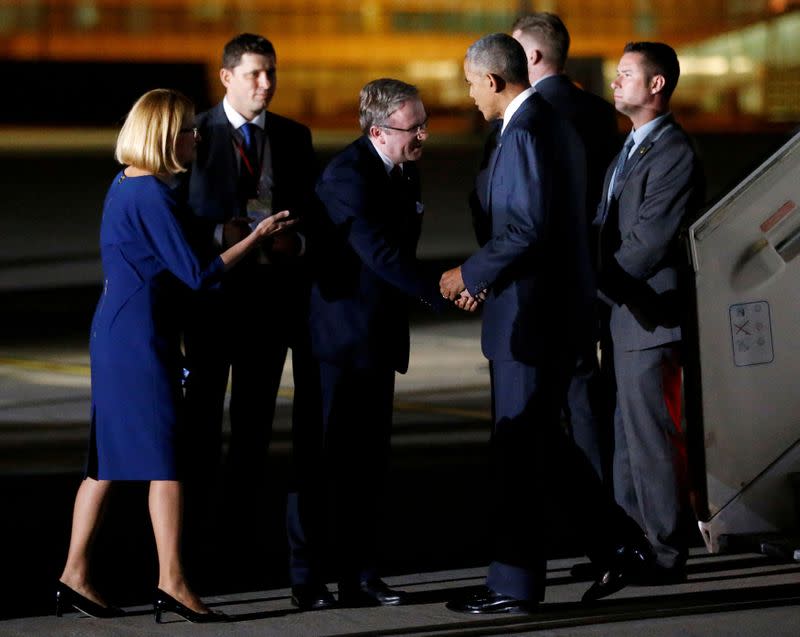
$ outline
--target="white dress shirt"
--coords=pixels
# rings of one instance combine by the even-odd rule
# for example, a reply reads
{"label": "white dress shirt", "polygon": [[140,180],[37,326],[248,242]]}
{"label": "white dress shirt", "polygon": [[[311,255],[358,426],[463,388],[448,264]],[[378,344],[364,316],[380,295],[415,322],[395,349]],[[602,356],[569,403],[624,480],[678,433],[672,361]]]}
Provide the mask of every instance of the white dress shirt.
{"label": "white dress shirt", "polygon": [[505,109],[503,116],[503,124],[501,130],[501,136],[504,131],[509,121],[527,98],[535,92],[534,87],[529,87],[514,98],[512,100]]}
{"label": "white dress shirt", "polygon": [[[269,138],[265,131],[266,119],[265,111],[261,111],[254,119],[248,120],[232,107],[226,97],[223,98],[222,106],[227,118],[231,125],[238,133],[241,138],[232,140],[235,146],[243,142],[243,134],[238,130],[246,123],[253,124],[263,131],[260,154],[261,160],[261,173],[259,179],[259,199],[248,202],[247,216],[252,219],[249,228],[253,229],[264,219],[272,214],[272,195],[273,183],[272,158]],[[223,239],[223,224],[216,225],[214,237],[218,245],[222,247]],[[305,252],[305,237],[298,233],[298,237],[300,241],[300,256]],[[260,262],[265,262],[266,256],[262,254],[258,256]]]}

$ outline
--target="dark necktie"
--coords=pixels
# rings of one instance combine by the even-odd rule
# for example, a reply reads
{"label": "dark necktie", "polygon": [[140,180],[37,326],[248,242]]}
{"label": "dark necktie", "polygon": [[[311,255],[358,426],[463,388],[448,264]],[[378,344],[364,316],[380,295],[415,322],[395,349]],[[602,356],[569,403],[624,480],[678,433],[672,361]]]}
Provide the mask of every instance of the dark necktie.
{"label": "dark necktie", "polygon": [[248,122],[240,127],[244,142],[244,151],[253,168],[255,169],[258,159],[257,143],[255,130],[257,127],[256,125]]}
{"label": "dark necktie", "polygon": [[243,187],[245,194],[248,198],[255,196],[259,179],[260,166],[258,160],[258,154],[256,134],[256,125],[249,122],[242,125],[239,129],[243,138],[243,153],[247,160],[247,165],[242,166],[241,174]]}
{"label": "dark necktie", "polygon": [[632,134],[627,138],[618,158],[616,166],[609,189],[609,196],[605,208],[605,212],[598,237],[597,267],[599,272],[603,272],[605,260],[610,258],[617,250],[621,241],[619,229],[618,189],[623,177],[627,162],[628,156],[635,142]]}
{"label": "dark necktie", "polygon": [[397,188],[401,188],[404,183],[403,173],[399,164],[395,164],[389,173],[389,176],[393,186]]}
{"label": "dark necktie", "polygon": [[617,186],[621,181],[621,177],[623,176],[629,154],[635,142],[632,134],[627,138],[623,147],[619,155],[618,160],[616,165],[614,181],[612,192],[617,190]]}

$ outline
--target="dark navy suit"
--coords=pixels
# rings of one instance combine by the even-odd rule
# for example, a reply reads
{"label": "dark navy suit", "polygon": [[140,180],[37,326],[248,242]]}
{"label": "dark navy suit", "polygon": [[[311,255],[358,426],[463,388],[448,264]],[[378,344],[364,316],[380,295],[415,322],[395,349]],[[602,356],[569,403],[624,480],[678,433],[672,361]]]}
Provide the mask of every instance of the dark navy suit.
{"label": "dark navy suit", "polygon": [[[192,424],[207,443],[198,448],[196,474],[210,475],[218,460],[224,401],[229,369],[232,373],[230,411],[231,435],[227,466],[235,486],[232,496],[241,496],[245,510],[259,509],[263,491],[248,492],[262,480],[280,380],[288,348],[292,350],[294,385],[293,412],[294,486],[289,498],[289,529],[293,555],[307,551],[303,518],[311,517],[313,508],[298,500],[298,495],[310,490],[317,464],[314,445],[320,426],[320,402],[318,370],[311,354],[307,323],[310,280],[306,256],[259,264],[253,259],[240,265],[218,293],[208,293],[197,297],[185,338],[189,375],[186,387],[187,410]],[[212,249],[213,227],[245,214],[248,193],[242,182],[242,161],[235,147],[236,136],[221,103],[196,118],[201,138],[188,183],[190,208],[206,225],[206,249]],[[266,147],[270,149],[272,174],[272,211],[289,209],[302,226],[319,205],[313,192],[318,170],[308,127],[266,111],[264,132],[258,131],[256,140],[262,162]],[[292,570],[293,583],[304,583],[305,569]],[[313,244],[308,241],[305,253],[313,253]],[[269,144],[265,147],[263,135],[267,136]]]}
{"label": "dark navy suit", "polygon": [[[608,308],[604,306],[598,308],[600,324],[588,332],[578,354],[575,371],[570,381],[565,410],[575,442],[583,450],[600,476],[610,484],[613,412],[614,408],[613,355],[608,346],[603,349],[603,378],[598,365],[596,346],[599,335],[603,344],[609,343],[607,336]],[[586,152],[587,176],[585,213],[588,224],[594,220],[602,191],[604,177],[609,164],[620,147],[615,108],[601,97],[579,88],[565,74],[555,74],[539,80],[535,86],[536,91],[563,117],[572,124],[582,141]],[[590,252],[596,245],[596,238],[590,235]]]}
{"label": "dark navy suit", "polygon": [[428,305],[441,304],[435,277],[425,275],[414,257],[423,221],[418,173],[415,162],[404,162],[402,178],[391,178],[368,137],[361,137],[329,162],[316,188],[327,214],[315,262],[315,278],[312,290],[310,320],[313,351],[321,366],[327,488],[334,515],[335,540],[340,584],[352,585],[375,577],[375,553],[379,535],[377,513],[388,460],[395,372],[406,372],[409,358],[408,302],[415,298]]}
{"label": "dark navy suit", "polygon": [[598,215],[600,229],[600,289],[611,304],[610,330],[613,340],[618,392],[615,420],[614,485],[616,500],[645,530],[661,567],[682,567],[687,555],[686,539],[681,536],[681,516],[686,512],[684,435],[680,426],[681,383],[680,356],[681,323],[684,300],[680,277],[683,259],[678,232],[698,208],[703,196],[703,174],[690,139],[669,115],[634,149],[608,198],[608,188],[616,162],[608,170]]}
{"label": "dark navy suit", "polygon": [[492,440],[495,480],[492,523],[496,542],[486,584],[496,592],[522,600],[540,600],[544,596],[547,540],[559,522],[573,522],[572,528],[591,528],[591,535],[580,539],[594,552],[607,551],[629,521],[607,497],[591,465],[559,425],[559,413],[594,297],[586,234],[585,205],[585,164],[582,146],[574,130],[540,95],[533,93],[513,115],[477,180],[474,216],[480,249],[462,265],[462,277],[471,294],[490,289],[483,312],[482,348],[491,365],[494,426]]}

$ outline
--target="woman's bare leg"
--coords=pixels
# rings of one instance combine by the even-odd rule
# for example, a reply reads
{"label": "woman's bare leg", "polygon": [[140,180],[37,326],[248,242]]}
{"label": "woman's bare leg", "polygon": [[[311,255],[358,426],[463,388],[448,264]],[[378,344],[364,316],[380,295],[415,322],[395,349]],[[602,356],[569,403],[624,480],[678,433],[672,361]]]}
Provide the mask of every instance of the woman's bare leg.
{"label": "woman's bare leg", "polygon": [[81,484],[76,495],[73,514],[70,542],[67,559],[60,581],[90,600],[102,606],[108,606],[93,588],[89,581],[89,556],[109,490],[112,481],[86,478]]}
{"label": "woman's bare leg", "polygon": [[208,608],[203,603],[189,587],[185,579],[180,554],[180,540],[182,521],[182,489],[179,481],[150,481],[149,502],[150,514],[155,537],[159,563],[159,588],[196,612],[208,612]]}

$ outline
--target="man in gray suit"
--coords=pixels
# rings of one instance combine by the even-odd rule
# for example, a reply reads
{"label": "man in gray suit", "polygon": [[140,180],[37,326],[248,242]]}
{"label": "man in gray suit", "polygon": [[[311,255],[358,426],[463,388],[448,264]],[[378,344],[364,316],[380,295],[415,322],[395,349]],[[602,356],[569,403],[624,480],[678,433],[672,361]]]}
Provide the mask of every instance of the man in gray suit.
{"label": "man in gray suit", "polygon": [[674,49],[663,43],[639,42],[626,45],[612,86],[616,108],[634,124],[621,152],[607,172],[596,222],[600,226],[598,290],[612,306],[610,323],[618,391],[615,418],[614,489],[617,502],[643,527],[655,551],[655,565],[644,578],[653,584],[683,580],[688,543],[681,530],[687,507],[684,433],[681,428],[681,368],[680,353],[683,298],[680,292],[681,254],[678,234],[702,199],[702,171],[690,140],[671,115],[668,102],[679,78],[679,64]]}

